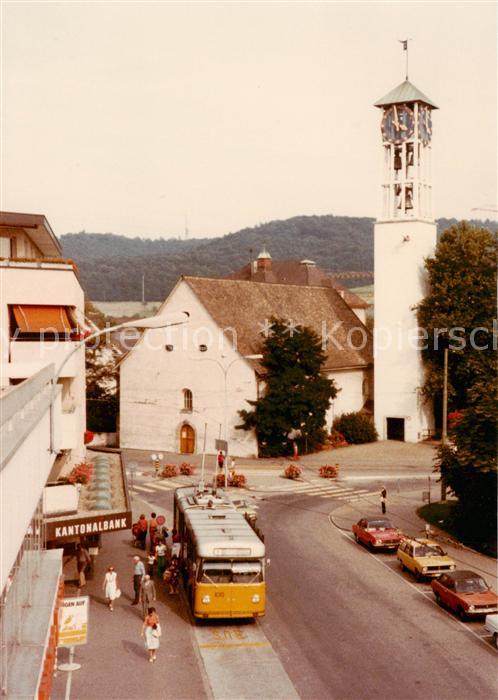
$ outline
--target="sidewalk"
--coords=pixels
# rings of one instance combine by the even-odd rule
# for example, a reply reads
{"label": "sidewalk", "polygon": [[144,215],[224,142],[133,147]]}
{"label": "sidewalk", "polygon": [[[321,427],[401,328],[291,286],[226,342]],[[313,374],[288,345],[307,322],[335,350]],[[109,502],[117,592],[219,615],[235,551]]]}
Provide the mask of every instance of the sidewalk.
{"label": "sidewalk", "polygon": [[[103,536],[103,547],[95,562],[93,578],[80,593],[90,597],[89,635],[87,644],[75,648],[75,662],[81,664],[81,669],[72,673],[71,698],[92,700],[106,698],[152,700],[171,698],[210,698],[210,692],[204,681],[203,672],[187,611],[179,595],[171,596],[165,592],[163,583],[155,578],[158,600],[156,606],[162,626],[162,636],[156,664],[149,664],[143,641],[140,636],[142,621],[142,605],[130,606],[133,596],[133,555],[145,556],[143,551],[132,547],[130,533],[125,530]],[[115,603],[114,613],[109,611],[102,590],[102,584],[106,570],[111,564],[116,570],[122,595]],[[68,672],[59,671],[54,683],[51,698],[57,700],[65,697]],[[71,582],[65,586],[65,597],[77,595],[76,585]],[[58,649],[58,664],[68,661],[68,649]],[[141,504],[136,499],[134,511],[135,520]],[[171,515],[167,516],[167,524],[171,526]]]}

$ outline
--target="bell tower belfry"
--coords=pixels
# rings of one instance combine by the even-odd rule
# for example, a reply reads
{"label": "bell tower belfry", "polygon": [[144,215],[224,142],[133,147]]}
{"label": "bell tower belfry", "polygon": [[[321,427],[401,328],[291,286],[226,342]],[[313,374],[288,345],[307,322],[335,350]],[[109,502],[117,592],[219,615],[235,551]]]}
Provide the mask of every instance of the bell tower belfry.
{"label": "bell tower belfry", "polygon": [[424,402],[421,392],[424,376],[421,358],[421,347],[424,342],[423,329],[418,328],[415,307],[426,294],[424,259],[433,254],[436,244],[436,225],[433,218],[431,169],[432,159],[432,111],[438,107],[407,79],[374,104],[382,111],[381,124],[382,172],[379,215],[374,230],[374,264],[375,272],[374,301],[375,323],[374,403],[375,423],[380,439],[396,439],[414,442],[428,437],[433,427],[432,408]]}

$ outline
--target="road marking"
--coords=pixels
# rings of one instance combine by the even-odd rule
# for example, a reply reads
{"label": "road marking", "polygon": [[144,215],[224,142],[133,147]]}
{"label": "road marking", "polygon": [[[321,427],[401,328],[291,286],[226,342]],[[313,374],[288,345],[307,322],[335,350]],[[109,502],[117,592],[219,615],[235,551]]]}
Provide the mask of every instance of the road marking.
{"label": "road marking", "polygon": [[[407,585],[414,589],[420,595],[435,606],[439,610],[444,613],[450,621],[460,626],[469,633],[488,646],[488,642],[482,637],[457,618],[450,612],[438,605],[434,598],[430,596],[422,589],[404,577],[397,568],[395,569],[382,560],[374,553],[366,549],[366,554],[374,559],[380,565],[385,568],[400,579]],[[346,533],[335,525],[332,518],[333,513],[329,513],[328,517],[329,521],[341,535],[350,541],[354,542],[354,537],[350,533]]]}
{"label": "road marking", "polygon": [[153,493],[154,491],[155,490],[142,486],[135,485],[132,487],[136,490],[143,491],[149,493]]}
{"label": "road marking", "polygon": [[199,644],[199,648],[203,649],[216,648],[230,648],[241,647],[246,648],[253,647],[271,647],[271,644],[268,642],[254,642],[252,643],[215,643]]}

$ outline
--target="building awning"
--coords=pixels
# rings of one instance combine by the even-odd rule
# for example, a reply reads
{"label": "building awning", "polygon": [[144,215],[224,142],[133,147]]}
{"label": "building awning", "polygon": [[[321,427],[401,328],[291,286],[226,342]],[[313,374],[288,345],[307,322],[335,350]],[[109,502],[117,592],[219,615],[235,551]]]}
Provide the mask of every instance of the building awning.
{"label": "building awning", "polygon": [[70,333],[73,327],[68,312],[68,307],[61,306],[21,305],[13,305],[13,311],[16,323],[21,333],[38,333],[45,331],[64,333]]}

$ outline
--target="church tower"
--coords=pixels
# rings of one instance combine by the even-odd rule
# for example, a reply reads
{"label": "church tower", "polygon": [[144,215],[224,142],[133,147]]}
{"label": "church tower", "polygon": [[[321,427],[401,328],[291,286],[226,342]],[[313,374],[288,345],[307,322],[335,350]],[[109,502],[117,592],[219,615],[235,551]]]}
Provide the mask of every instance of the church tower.
{"label": "church tower", "polygon": [[426,294],[424,258],[434,253],[436,242],[436,227],[432,211],[431,153],[432,131],[432,111],[438,107],[407,79],[374,104],[381,110],[382,172],[380,214],[374,228],[374,301],[375,323],[374,401],[375,423],[380,439],[397,439],[413,442],[426,438],[433,427],[432,408],[423,401],[421,392],[424,376],[420,347],[423,343],[423,331],[419,329],[414,308]]}

